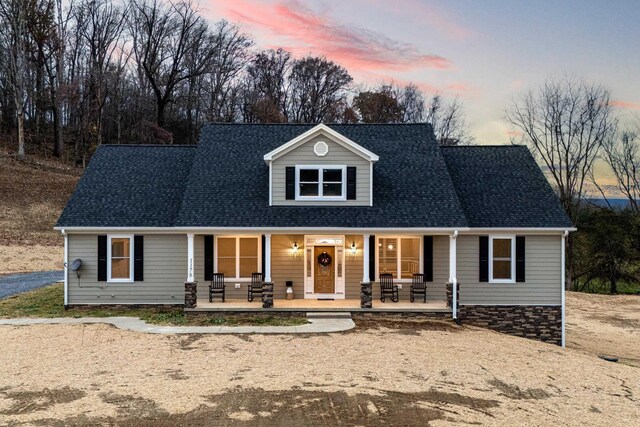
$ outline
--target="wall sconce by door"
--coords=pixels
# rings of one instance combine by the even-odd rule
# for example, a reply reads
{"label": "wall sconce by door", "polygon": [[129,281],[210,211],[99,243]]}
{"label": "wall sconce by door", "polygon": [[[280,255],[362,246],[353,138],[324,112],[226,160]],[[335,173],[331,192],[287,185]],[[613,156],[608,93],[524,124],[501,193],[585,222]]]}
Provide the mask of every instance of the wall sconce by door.
{"label": "wall sconce by door", "polygon": [[298,256],[299,251],[299,247],[297,242],[294,242],[292,246],[292,254],[294,258]]}

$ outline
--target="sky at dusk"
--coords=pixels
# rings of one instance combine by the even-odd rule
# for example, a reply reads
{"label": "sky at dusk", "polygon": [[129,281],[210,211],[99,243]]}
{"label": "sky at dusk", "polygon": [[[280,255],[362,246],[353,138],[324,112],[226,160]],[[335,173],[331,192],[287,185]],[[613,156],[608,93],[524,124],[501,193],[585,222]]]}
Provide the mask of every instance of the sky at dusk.
{"label": "sky at dusk", "polygon": [[624,116],[640,116],[640,0],[595,1],[579,0],[496,1],[356,0],[200,0],[206,16],[212,20],[224,19],[240,23],[244,31],[253,36],[257,48],[285,48],[298,57],[308,54],[323,55],[348,69],[357,83],[371,86],[392,80],[400,84],[414,82],[427,93],[440,92],[449,97],[458,95],[464,102],[467,121],[478,144],[501,144],[509,142],[509,127],[504,120],[504,111],[513,97],[527,88],[539,86],[547,76],[577,76],[607,86]]}

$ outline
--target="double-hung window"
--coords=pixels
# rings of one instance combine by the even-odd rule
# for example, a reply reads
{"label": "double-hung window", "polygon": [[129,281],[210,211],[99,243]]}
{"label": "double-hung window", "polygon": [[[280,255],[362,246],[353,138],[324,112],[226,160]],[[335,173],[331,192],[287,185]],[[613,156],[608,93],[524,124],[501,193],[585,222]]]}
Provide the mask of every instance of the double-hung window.
{"label": "double-hung window", "polygon": [[133,235],[109,235],[107,246],[107,280],[110,282],[133,282],[133,269],[134,265],[133,260]]}
{"label": "double-hung window", "polygon": [[296,200],[346,200],[346,166],[296,166]]}
{"label": "double-hung window", "polygon": [[515,236],[490,236],[489,241],[489,281],[499,283],[515,283]]}
{"label": "double-hung window", "polygon": [[387,273],[391,273],[395,279],[412,279],[414,273],[419,273],[421,268],[420,265],[420,237],[382,237],[378,239],[378,274]]}
{"label": "double-hung window", "polygon": [[222,236],[216,238],[217,247],[215,252],[216,254],[216,272],[224,273],[226,279],[250,279],[252,273],[259,272],[261,267],[260,260],[260,246],[258,237],[232,237]]}

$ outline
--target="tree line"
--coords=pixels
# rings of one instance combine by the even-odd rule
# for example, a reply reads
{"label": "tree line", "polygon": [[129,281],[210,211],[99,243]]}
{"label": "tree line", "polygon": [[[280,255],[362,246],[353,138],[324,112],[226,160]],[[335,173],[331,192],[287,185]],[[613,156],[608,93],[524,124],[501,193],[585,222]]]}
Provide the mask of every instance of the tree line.
{"label": "tree line", "polygon": [[437,94],[428,98],[414,83],[402,86],[391,83],[368,89],[358,87],[347,69],[323,57],[311,56],[296,58],[284,49],[257,50],[250,35],[244,33],[238,25],[222,20],[209,24],[196,4],[190,0],[3,0],[0,4],[0,49],[7,54],[0,56],[0,131],[16,140],[19,156],[25,156],[25,144],[48,148],[54,157],[66,156],[82,166],[98,145],[105,143],[196,143],[200,126],[208,122],[277,123],[358,123],[388,123],[431,122],[440,142],[448,145],[472,140],[464,121],[462,103],[457,99],[446,99]]}
{"label": "tree line", "polygon": [[[521,135],[513,140],[527,144],[543,169],[556,192],[565,211],[579,231],[568,235],[566,250],[567,274],[567,289],[583,290],[595,282],[608,283],[610,292],[616,294],[620,281],[634,285],[640,284],[640,119],[636,117],[625,117],[614,108],[610,92],[606,87],[574,77],[547,80],[541,87],[529,89],[515,98],[506,111],[506,118]],[[596,178],[594,167],[598,163],[603,165],[612,181],[603,185],[604,173]],[[624,198],[625,206],[621,209],[610,202],[611,198]],[[594,203],[592,199],[599,196],[603,203]]]}

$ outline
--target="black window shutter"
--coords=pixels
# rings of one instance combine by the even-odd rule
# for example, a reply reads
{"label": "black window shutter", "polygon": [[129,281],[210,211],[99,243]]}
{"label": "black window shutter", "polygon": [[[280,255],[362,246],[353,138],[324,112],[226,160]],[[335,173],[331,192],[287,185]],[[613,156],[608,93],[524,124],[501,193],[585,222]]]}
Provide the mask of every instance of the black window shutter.
{"label": "black window shutter", "polygon": [[142,235],[135,235],[134,238],[134,281],[143,281],[144,279],[143,270],[144,272],[144,239]]}
{"label": "black window shutter", "polygon": [[98,235],[98,256],[97,281],[107,281],[107,235]]}
{"label": "black window shutter", "polygon": [[375,240],[375,236],[371,235],[369,238],[369,276],[370,282],[376,281],[375,273],[376,269],[375,263],[376,259],[375,252],[376,254]]}
{"label": "black window shutter", "polygon": [[295,200],[295,167],[286,167],[286,200]]}
{"label": "black window shutter", "polygon": [[489,280],[489,236],[479,236],[479,282],[488,282]]}
{"label": "black window shutter", "polygon": [[516,282],[525,282],[525,236],[516,236]]}
{"label": "black window shutter", "polygon": [[205,281],[211,281],[213,278],[213,270],[214,260],[213,258],[214,254],[213,235],[204,235],[204,277]]}
{"label": "black window shutter", "polygon": [[347,200],[356,200],[356,167],[347,167]]}
{"label": "black window shutter", "polygon": [[261,245],[262,251],[261,250],[262,257],[262,259],[261,263],[262,267],[261,272],[264,274],[266,270],[265,269],[265,257],[266,243],[266,239],[264,235],[262,235],[261,240]]}
{"label": "black window shutter", "polygon": [[423,243],[423,247],[424,261],[423,267],[424,281],[427,282],[433,282],[433,236],[424,236]]}

